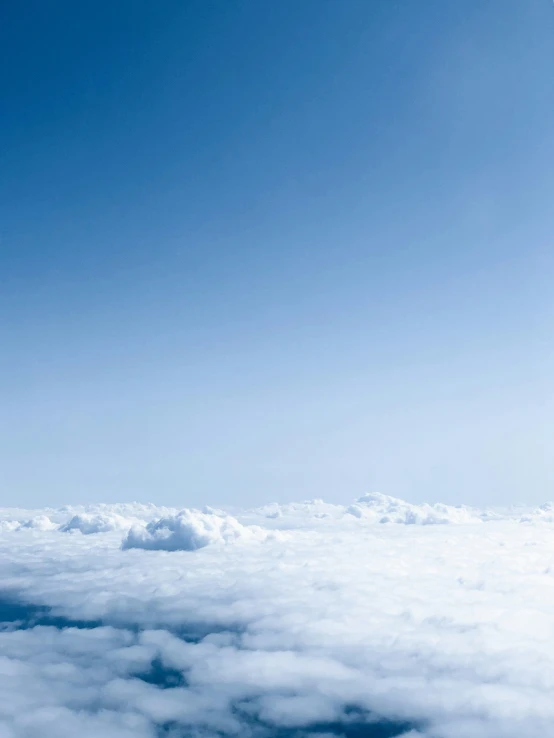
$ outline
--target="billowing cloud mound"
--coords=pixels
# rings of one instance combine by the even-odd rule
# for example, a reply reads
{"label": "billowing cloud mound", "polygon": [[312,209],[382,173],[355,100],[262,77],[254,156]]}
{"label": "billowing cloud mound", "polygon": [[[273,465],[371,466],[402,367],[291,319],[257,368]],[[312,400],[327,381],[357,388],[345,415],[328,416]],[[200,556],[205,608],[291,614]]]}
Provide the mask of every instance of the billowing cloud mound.
{"label": "billowing cloud mound", "polygon": [[246,514],[248,520],[258,520],[264,527],[290,529],[321,527],[332,525],[343,519],[352,521],[352,516],[367,524],[391,524],[414,525],[474,523],[487,519],[499,517],[489,512],[480,511],[464,506],[455,507],[442,504],[412,504],[400,499],[382,494],[375,493],[364,495],[348,506],[326,503],[322,500],[318,499],[296,503],[285,504],[271,503]]}
{"label": "billowing cloud mound", "polygon": [[357,500],[354,504],[347,508],[346,512],[359,518],[364,518],[378,523],[415,524],[421,525],[477,522],[482,519],[477,512],[465,506],[455,507],[442,504],[428,505],[430,504],[415,505],[393,497],[374,493],[365,495]]}
{"label": "billowing cloud mound", "polygon": [[[373,494],[357,500],[351,509],[317,500],[238,512],[177,510],[138,505],[98,506],[39,511],[0,511],[0,738],[239,738],[322,738],[554,738],[554,625],[554,507],[493,512],[437,505],[417,505]],[[164,552],[121,551],[121,538],[126,534],[125,547],[158,548]],[[182,555],[177,551],[202,549],[198,554]],[[267,528],[288,532],[269,536]]]}
{"label": "billowing cloud mound", "polygon": [[86,535],[99,533],[103,533],[115,530],[123,530],[129,526],[129,520],[115,513],[109,514],[88,514],[84,513],[75,515],[67,522],[58,527],[61,532],[69,532],[78,531]]}
{"label": "billowing cloud mound", "polygon": [[122,545],[122,549],[138,548],[154,550],[177,551],[193,551],[215,543],[227,543],[231,541],[242,540],[262,539],[267,536],[261,528],[252,526],[244,526],[233,517],[208,508],[206,512],[186,509],[173,516],[163,518],[149,523],[144,527],[134,526],[128,533]]}
{"label": "billowing cloud mound", "polygon": [[24,520],[0,520],[0,531],[31,530],[43,531],[52,530],[58,526],[46,515],[37,515]]}
{"label": "billowing cloud mound", "polygon": [[21,523],[20,526],[21,529],[33,529],[43,531],[52,530],[56,528],[56,524],[46,515],[38,515]]}

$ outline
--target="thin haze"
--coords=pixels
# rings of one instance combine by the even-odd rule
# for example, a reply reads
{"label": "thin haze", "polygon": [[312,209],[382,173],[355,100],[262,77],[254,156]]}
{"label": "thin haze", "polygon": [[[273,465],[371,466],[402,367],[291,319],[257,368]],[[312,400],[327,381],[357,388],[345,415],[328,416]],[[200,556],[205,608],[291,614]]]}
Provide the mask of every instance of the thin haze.
{"label": "thin haze", "polygon": [[166,504],[252,504],[305,497],[344,501],[374,489],[414,501],[480,504],[537,503],[553,497],[552,394],[554,113],[554,6],[547,0],[467,0],[463,2],[367,0],[193,1],[45,2],[5,3],[0,21],[0,343],[0,493],[3,504],[37,506],[105,500],[151,500]]}

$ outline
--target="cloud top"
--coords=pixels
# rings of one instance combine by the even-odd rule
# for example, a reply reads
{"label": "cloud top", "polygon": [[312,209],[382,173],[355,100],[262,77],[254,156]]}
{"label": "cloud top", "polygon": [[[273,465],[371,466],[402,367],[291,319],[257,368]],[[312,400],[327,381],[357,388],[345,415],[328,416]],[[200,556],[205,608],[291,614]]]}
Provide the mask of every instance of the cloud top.
{"label": "cloud top", "polygon": [[236,518],[221,512],[209,510],[205,512],[186,509],[176,515],[165,517],[152,521],[145,526],[135,526],[130,529],[122,544],[122,550],[134,548],[153,550],[176,551],[193,551],[212,544],[223,544],[240,540],[263,540],[268,534],[259,527],[241,525]]}
{"label": "cloud top", "polygon": [[129,519],[115,513],[107,514],[91,514],[83,513],[74,515],[65,523],[59,526],[58,530],[62,532],[79,532],[85,535],[108,532],[116,530],[123,530],[129,527]]}

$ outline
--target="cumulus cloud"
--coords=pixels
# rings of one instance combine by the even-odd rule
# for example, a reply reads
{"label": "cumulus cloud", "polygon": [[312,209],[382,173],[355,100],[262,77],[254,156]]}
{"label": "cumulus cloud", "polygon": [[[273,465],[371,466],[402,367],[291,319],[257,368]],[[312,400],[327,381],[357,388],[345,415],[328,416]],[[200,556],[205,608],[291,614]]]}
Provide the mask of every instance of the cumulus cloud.
{"label": "cumulus cloud", "polygon": [[86,535],[109,532],[115,530],[123,530],[129,526],[129,519],[115,513],[109,514],[90,514],[84,513],[72,516],[67,522],[59,526],[60,532],[72,532],[77,531]]}
{"label": "cumulus cloud", "polygon": [[25,529],[34,529],[44,531],[52,530],[56,528],[56,524],[46,515],[37,515],[25,521],[20,524],[20,528]]}
{"label": "cumulus cloud", "polygon": [[[554,737],[554,625],[554,525],[549,508],[503,514],[437,505],[418,506],[375,494],[355,501],[362,514],[349,513],[348,507],[314,501],[234,513],[128,507],[43,512],[57,527],[20,525],[41,515],[17,511],[15,528],[4,527],[0,536],[0,578],[4,591],[0,607],[0,736],[12,738],[95,736],[130,738],[245,736],[252,738],[335,736],[374,738],[545,738]],[[117,524],[91,535],[67,535],[57,528],[77,515],[121,517]],[[269,528],[287,530],[286,535],[269,535]],[[268,526],[250,526],[256,520]]]}
{"label": "cumulus cloud", "polygon": [[153,521],[142,527],[136,526],[130,529],[122,545],[122,549],[138,548],[154,550],[177,551],[193,551],[215,543],[227,543],[240,540],[264,540],[268,534],[260,527],[242,525],[235,518],[220,511],[208,508],[203,512],[185,509],[173,516],[166,517]]}
{"label": "cumulus cloud", "polygon": [[46,515],[37,515],[30,518],[22,520],[0,520],[0,531],[33,530],[42,531],[53,530],[58,526]]}
{"label": "cumulus cloud", "polygon": [[362,496],[352,505],[347,508],[346,512],[359,518],[365,518],[379,523],[414,524],[420,525],[479,522],[483,519],[484,514],[466,506],[455,507],[442,504],[427,504],[415,505],[387,495],[373,493]]}

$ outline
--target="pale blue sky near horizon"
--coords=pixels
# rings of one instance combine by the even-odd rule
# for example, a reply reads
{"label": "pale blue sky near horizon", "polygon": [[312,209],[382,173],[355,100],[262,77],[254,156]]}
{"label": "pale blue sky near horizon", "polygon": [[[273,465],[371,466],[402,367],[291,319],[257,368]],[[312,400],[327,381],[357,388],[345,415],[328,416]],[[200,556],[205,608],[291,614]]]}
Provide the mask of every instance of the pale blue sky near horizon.
{"label": "pale blue sky near horizon", "polygon": [[173,505],[251,505],[315,497],[344,502],[372,490],[411,500],[477,504],[539,503],[554,498],[552,325],[554,318],[554,4],[548,0],[468,0],[461,2],[394,0],[226,0],[82,2],[32,0],[3,7],[0,17],[0,403],[0,505],[30,506],[137,500]]}

